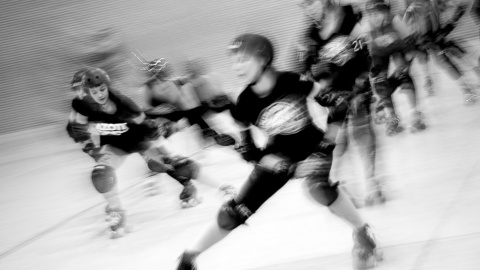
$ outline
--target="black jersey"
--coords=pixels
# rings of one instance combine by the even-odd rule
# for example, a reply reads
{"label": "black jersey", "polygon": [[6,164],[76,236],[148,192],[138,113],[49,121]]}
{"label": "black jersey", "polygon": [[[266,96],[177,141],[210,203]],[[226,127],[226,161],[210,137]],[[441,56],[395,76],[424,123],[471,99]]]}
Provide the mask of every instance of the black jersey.
{"label": "black jersey", "polygon": [[390,23],[378,29],[370,32],[370,40],[369,46],[370,54],[372,58],[372,70],[374,74],[381,71],[388,71],[390,60],[390,56],[398,53],[403,54],[407,48],[407,44],[400,36],[391,23]]}
{"label": "black jersey", "polygon": [[264,131],[269,137],[269,142],[267,146],[266,153],[279,153],[293,160],[302,160],[317,149],[318,145],[323,138],[323,132],[313,125],[312,119],[308,111],[307,104],[307,97],[313,87],[313,82],[305,80],[299,74],[287,72],[279,72],[276,83],[270,94],[265,97],[258,97],[249,86],[240,94],[233,115],[237,120],[247,125],[253,125]]}
{"label": "black jersey", "polygon": [[130,153],[141,150],[141,145],[145,142],[146,127],[142,124],[136,124],[131,121],[141,115],[141,110],[132,100],[122,95],[109,91],[109,99],[116,104],[116,111],[112,114],[105,113],[101,110],[101,106],[88,98],[81,99],[75,98],[72,102],[72,108],[81,115],[88,117],[88,122],[91,123],[100,136],[100,145],[111,145]]}
{"label": "black jersey", "polygon": [[347,5],[342,7],[344,15],[343,21],[339,28],[332,36],[325,40],[321,37],[319,31],[319,27],[315,23],[311,24],[307,32],[307,36],[316,43],[317,49],[317,53],[321,47],[337,36],[349,36],[352,31],[358,22],[359,18],[358,14],[355,14],[352,6]]}
{"label": "black jersey", "polygon": [[[368,71],[370,67],[370,61],[368,49],[365,43],[360,40],[350,40],[350,44],[346,45],[339,44],[339,40],[345,40],[350,34],[358,22],[359,17],[353,10],[352,6],[348,5],[343,7],[344,18],[338,30],[328,38],[324,39],[320,36],[318,27],[314,24],[311,25],[307,33],[308,38],[314,41],[315,46],[311,47],[316,51],[310,54],[312,56],[305,63],[312,72],[315,80],[326,79],[331,79],[331,85],[332,89],[343,91],[351,91],[357,77],[363,73]],[[340,65],[335,63],[326,57],[325,47],[334,50],[340,46],[345,46],[345,50],[351,51],[352,55],[347,62]]]}

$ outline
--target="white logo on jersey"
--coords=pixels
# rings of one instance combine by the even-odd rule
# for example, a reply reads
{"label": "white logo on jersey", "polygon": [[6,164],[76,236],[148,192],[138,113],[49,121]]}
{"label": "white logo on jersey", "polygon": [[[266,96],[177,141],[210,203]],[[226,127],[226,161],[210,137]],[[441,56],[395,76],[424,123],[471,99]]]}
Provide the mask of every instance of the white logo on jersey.
{"label": "white logo on jersey", "polygon": [[117,135],[117,136],[122,134],[129,130],[127,123],[110,124],[106,123],[99,123],[95,125],[95,129],[98,131],[99,135]]}
{"label": "white logo on jersey", "polygon": [[270,136],[281,135],[288,135],[297,133],[305,128],[309,124],[310,120],[306,104],[297,100],[285,99],[273,103],[261,112],[257,121],[257,126],[264,131]]}
{"label": "white logo on jersey", "polygon": [[382,47],[387,47],[399,39],[398,35],[394,33],[389,33],[382,35],[375,38],[374,41],[377,46]]}

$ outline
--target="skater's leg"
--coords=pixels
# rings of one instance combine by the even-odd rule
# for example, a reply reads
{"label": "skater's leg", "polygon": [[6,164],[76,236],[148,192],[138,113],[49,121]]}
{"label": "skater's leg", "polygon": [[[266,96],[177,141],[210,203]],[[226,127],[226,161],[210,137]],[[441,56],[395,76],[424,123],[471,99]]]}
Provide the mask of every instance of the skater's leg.
{"label": "skater's leg", "polygon": [[110,145],[106,145],[101,149],[99,154],[95,157],[97,162],[97,164],[94,168],[92,172],[92,183],[96,190],[104,197],[107,202],[110,209],[123,209],[120,199],[118,191],[117,180],[115,169],[119,167],[123,162],[127,154],[123,151]]}
{"label": "skater's leg", "polygon": [[466,99],[466,104],[470,104],[474,102],[473,93],[472,87],[469,85],[468,80],[461,70],[451,61],[444,51],[439,51],[435,53],[435,58],[438,65],[445,70],[446,70],[453,80],[458,81],[461,87],[462,87],[463,93]]}
{"label": "skater's leg", "polygon": [[407,68],[399,68],[393,75],[395,81],[397,81],[400,87],[407,96],[408,101],[410,105],[411,111],[411,127],[413,132],[418,131],[425,130],[426,126],[424,122],[423,115],[418,107],[418,98],[417,93],[413,79],[411,77]]}
{"label": "skater's leg", "polygon": [[110,228],[110,237],[114,238],[123,236],[128,230],[126,228],[126,214],[120,199],[118,190],[117,179],[115,171],[115,168],[120,166],[127,154],[123,151],[117,148],[107,145],[95,156],[97,164],[94,168],[91,175],[92,183],[96,190],[104,197],[107,202],[107,206],[105,209]]}
{"label": "skater's leg", "polygon": [[338,217],[342,219],[353,228],[354,247],[353,250],[353,263],[356,269],[365,269],[374,266],[377,261],[377,249],[375,240],[368,231],[368,226],[353,205],[351,201],[337,187],[337,185],[332,183],[329,179],[329,173],[331,166],[332,154],[324,153],[316,153],[309,157],[312,162],[316,162],[317,165],[305,182],[311,196],[319,203],[328,207],[330,211]]}
{"label": "skater's leg", "polygon": [[425,87],[429,96],[433,96],[434,95],[434,91],[433,78],[432,80],[433,74],[431,73],[431,69],[430,65],[431,63],[429,55],[430,54],[426,51],[421,51],[416,54],[416,57],[418,61],[419,65],[423,70],[425,81]]}
{"label": "skater's leg", "polygon": [[[387,78],[386,70],[372,77],[372,84],[377,96],[378,96],[379,100],[377,103],[377,108],[381,108],[381,110],[385,113],[386,121],[386,131],[387,135],[394,135],[404,130],[400,125],[398,117],[395,111],[392,96],[394,92],[398,86],[398,82],[393,77]],[[378,111],[379,109],[375,110]]]}
{"label": "skater's leg", "polygon": [[336,199],[328,206],[330,211],[338,217],[345,221],[346,223],[354,229],[358,229],[363,227],[366,223],[360,215],[358,211],[355,207],[350,199],[345,195],[343,191],[338,190],[338,194]]}
{"label": "skater's leg", "polygon": [[[360,156],[363,167],[364,177],[365,175],[366,197],[367,199],[373,192],[381,188],[381,184],[376,176],[376,148],[377,146],[376,137],[367,108],[368,104],[367,102],[363,102],[359,107],[356,114],[351,114],[350,118],[352,139],[354,143],[359,151]],[[354,201],[357,206],[358,202]]]}
{"label": "skater's leg", "polygon": [[315,163],[316,165],[304,182],[309,193],[315,201],[322,205],[327,206],[330,210],[334,214],[347,222],[351,227],[355,229],[363,227],[365,224],[364,220],[361,218],[357,210],[350,199],[347,198],[338,188],[338,183],[332,183],[329,177],[332,164],[332,153],[317,153],[310,156],[307,160],[309,162]]}
{"label": "skater's leg", "polygon": [[182,257],[179,265],[177,269],[194,269],[189,267],[193,266],[195,257],[223,239],[232,231],[239,226],[245,223],[247,219],[257,211],[261,206],[266,201],[282,187],[286,184],[289,179],[289,175],[285,172],[275,173],[271,169],[258,165],[254,169],[236,197],[223,205],[218,213],[216,222],[209,225],[205,231],[201,234],[199,238],[188,247]]}
{"label": "skater's leg", "polygon": [[229,235],[232,230],[228,230],[222,229],[219,225],[217,221],[213,222],[213,223],[209,224],[205,231],[201,234],[199,238],[185,250],[185,252],[195,254],[199,254],[205,251],[215,244],[219,242],[224,238]]}

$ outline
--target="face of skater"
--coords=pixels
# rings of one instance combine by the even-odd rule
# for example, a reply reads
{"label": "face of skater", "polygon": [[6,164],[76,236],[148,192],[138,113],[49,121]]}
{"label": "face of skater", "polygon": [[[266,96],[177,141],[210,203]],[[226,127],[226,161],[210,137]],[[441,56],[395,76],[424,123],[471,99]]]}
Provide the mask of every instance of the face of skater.
{"label": "face of skater", "polygon": [[239,51],[231,55],[232,68],[238,78],[246,85],[253,83],[259,80],[263,73],[266,63],[265,59],[251,54],[247,52],[243,52]]}
{"label": "face of skater", "polygon": [[96,87],[89,88],[88,90],[90,94],[90,95],[95,102],[101,105],[105,105],[108,102],[109,98],[109,94],[107,85],[104,83]]}
{"label": "face of skater", "polygon": [[301,0],[299,4],[302,8],[305,14],[309,17],[318,22],[322,21],[325,15],[326,7],[326,1],[324,0]]}
{"label": "face of skater", "polygon": [[376,29],[380,28],[384,25],[386,24],[388,17],[388,13],[383,11],[372,11],[367,13],[367,20],[371,28]]}

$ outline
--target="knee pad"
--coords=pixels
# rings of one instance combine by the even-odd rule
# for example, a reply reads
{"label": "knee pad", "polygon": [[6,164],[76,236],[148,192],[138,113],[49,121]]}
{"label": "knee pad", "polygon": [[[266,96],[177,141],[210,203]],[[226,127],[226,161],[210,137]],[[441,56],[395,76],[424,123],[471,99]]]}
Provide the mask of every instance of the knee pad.
{"label": "knee pad", "polygon": [[169,167],[167,166],[163,160],[163,158],[159,156],[155,156],[157,157],[153,157],[147,160],[147,167],[153,172],[160,173],[164,173],[168,171],[169,171]]}
{"label": "knee pad", "polygon": [[273,154],[269,154],[262,157],[262,158],[259,162],[259,167],[255,169],[258,171],[264,171],[264,173],[269,174],[270,174],[277,177],[279,176],[283,178],[283,177],[287,177],[291,176],[292,173],[291,169],[294,164],[288,160],[280,156]]}
{"label": "knee pad", "polygon": [[[167,172],[170,176],[178,181],[183,184],[191,180],[192,179],[196,179],[198,176],[200,170],[200,166],[195,162],[189,159],[184,158],[186,159],[181,159],[175,160],[170,162],[173,166],[175,170],[173,171]],[[168,163],[168,160],[165,162]]]}
{"label": "knee pad", "polygon": [[308,186],[308,190],[313,199],[319,203],[325,206],[329,206],[334,202],[335,202],[338,197],[339,193],[338,188],[338,183],[333,183],[335,184],[330,183],[330,181],[315,181],[309,180],[311,181],[307,184]]}
{"label": "knee pad", "polygon": [[308,158],[306,161],[312,163],[312,168],[311,173],[307,176],[306,183],[309,192],[313,199],[323,205],[328,206],[332,204],[336,200],[338,196],[338,191],[337,184],[332,184],[330,180],[330,172],[332,165],[333,158],[331,154],[316,153]]}
{"label": "knee pad", "polygon": [[219,211],[217,217],[217,222],[220,228],[227,230],[232,230],[245,223],[245,222],[253,213],[243,204],[238,205],[233,199],[224,204]]}
{"label": "knee pad", "polygon": [[116,177],[115,170],[113,167],[106,165],[97,165],[93,168],[91,179],[92,177],[92,182],[96,190],[100,193],[105,193],[110,191],[115,187],[116,183]]}

